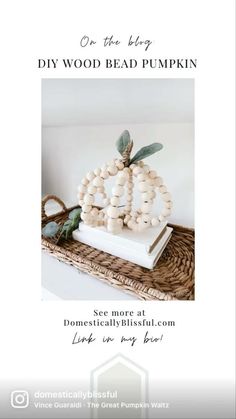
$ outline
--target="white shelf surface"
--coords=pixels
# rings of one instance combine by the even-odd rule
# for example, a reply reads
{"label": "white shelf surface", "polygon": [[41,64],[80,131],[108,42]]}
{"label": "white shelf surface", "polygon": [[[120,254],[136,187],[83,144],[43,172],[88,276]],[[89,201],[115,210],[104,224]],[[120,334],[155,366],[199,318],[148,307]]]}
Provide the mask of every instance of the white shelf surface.
{"label": "white shelf surface", "polygon": [[101,280],[79,271],[75,268],[59,261],[55,258],[43,251],[42,256],[42,300],[89,300],[137,300],[137,297],[128,294],[102,282]]}

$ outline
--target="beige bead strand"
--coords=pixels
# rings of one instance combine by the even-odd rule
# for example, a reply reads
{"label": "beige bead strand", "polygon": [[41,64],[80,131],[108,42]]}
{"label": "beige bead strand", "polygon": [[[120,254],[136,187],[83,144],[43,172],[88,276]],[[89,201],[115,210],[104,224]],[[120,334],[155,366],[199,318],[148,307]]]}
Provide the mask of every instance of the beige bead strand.
{"label": "beige bead strand", "polygon": [[[85,223],[94,227],[104,225],[108,231],[114,234],[119,234],[124,225],[135,231],[141,231],[151,226],[156,226],[170,216],[173,204],[171,200],[171,196],[163,182],[162,178],[158,176],[155,170],[151,170],[149,166],[140,161],[129,166],[125,166],[125,162],[120,159],[114,159],[101,167],[87,173],[78,188],[78,198],[79,204],[82,208],[81,214],[81,218]],[[154,199],[156,198],[156,191],[159,192],[164,205],[164,208],[159,216],[151,216]],[[141,195],[141,208],[135,211],[133,209],[133,201],[134,179],[136,177],[138,184],[138,189]],[[107,196],[104,185],[104,181],[110,177],[110,176],[116,176],[115,186],[112,187],[112,195],[110,199]],[[97,193],[102,196],[104,207],[100,210],[96,207],[94,198]],[[124,187],[126,190],[126,206],[120,210],[120,200],[124,193]]]}

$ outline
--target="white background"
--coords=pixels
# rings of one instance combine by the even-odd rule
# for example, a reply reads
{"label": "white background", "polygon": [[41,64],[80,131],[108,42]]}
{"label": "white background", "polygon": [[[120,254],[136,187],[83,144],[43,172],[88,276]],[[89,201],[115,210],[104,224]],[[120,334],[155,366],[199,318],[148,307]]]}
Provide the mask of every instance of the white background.
{"label": "white background", "polygon": [[[35,2],[26,1],[2,3],[1,24],[3,47],[1,54],[1,98],[2,102],[1,139],[1,233],[2,239],[1,286],[2,300],[1,305],[2,337],[1,377],[13,382],[27,380],[67,380],[88,379],[89,371],[120,351],[148,370],[151,381],[155,379],[160,383],[180,381],[205,383],[211,381],[216,385],[230,384],[233,380],[234,334],[234,198],[234,82],[233,33],[234,1],[157,1],[113,3],[106,1],[93,2],[63,1]],[[156,40],[151,52],[152,57],[198,57],[198,70],[118,71],[96,71],[96,77],[194,77],[196,93],[196,174],[195,216],[197,237],[196,276],[197,291],[195,302],[148,303],[138,302],[129,302],[129,308],[145,308],[149,315],[176,320],[176,328],[167,334],[167,341],[157,348],[138,345],[135,350],[118,345],[107,347],[105,354],[103,346],[88,347],[70,346],[71,331],[62,329],[63,318],[85,318],[94,308],[94,302],[40,302],[40,207],[41,77],[95,77],[93,71],[37,71],[37,58],[91,55],[90,51],[81,51],[78,46],[80,37],[87,32],[99,39],[112,32],[126,41],[131,32]],[[131,54],[125,47],[121,50],[110,53],[118,56]],[[110,54],[101,47],[96,49],[93,55]],[[95,307],[110,308],[110,302],[100,303]],[[116,308],[127,308],[125,302],[116,302]],[[143,51],[132,53],[143,57]]]}

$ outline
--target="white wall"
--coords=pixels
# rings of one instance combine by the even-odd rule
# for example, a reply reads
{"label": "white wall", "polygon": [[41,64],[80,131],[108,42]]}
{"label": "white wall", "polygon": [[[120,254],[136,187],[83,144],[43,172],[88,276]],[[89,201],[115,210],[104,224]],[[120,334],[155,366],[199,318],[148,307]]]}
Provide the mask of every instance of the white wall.
{"label": "white wall", "polygon": [[164,146],[163,150],[146,159],[146,162],[162,176],[173,198],[174,206],[170,222],[192,227],[194,223],[194,127],[192,123],[143,124],[129,124],[124,125],[73,126],[57,127],[42,127],[42,194],[52,193],[57,195],[65,201],[71,203],[76,203],[77,186],[86,172],[99,166],[115,157],[119,156],[115,146],[116,140],[124,129],[128,129],[134,142],[134,153],[143,146],[156,141],[161,142]]}
{"label": "white wall", "polygon": [[42,126],[49,126],[100,125],[128,124],[132,122],[133,124],[148,123],[185,123],[194,121],[194,79],[130,79],[118,79],[114,78],[110,79],[42,79]]}

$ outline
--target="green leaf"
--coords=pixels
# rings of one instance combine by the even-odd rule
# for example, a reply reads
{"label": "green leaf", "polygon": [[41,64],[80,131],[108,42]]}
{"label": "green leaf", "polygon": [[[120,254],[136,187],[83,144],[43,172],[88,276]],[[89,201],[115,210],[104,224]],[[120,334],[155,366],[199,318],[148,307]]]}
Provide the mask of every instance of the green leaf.
{"label": "green leaf", "polygon": [[122,156],[124,152],[130,142],[131,142],[130,137],[129,131],[125,130],[120,136],[117,141],[116,144],[117,149]]}
{"label": "green leaf", "polygon": [[62,228],[62,233],[61,231],[62,236],[66,238],[67,239],[71,237],[73,231],[78,228],[79,222],[80,222],[80,218],[81,208],[77,209],[75,209],[70,212],[68,220],[66,220]]}
{"label": "green leaf", "polygon": [[48,222],[50,223],[46,224],[42,230],[42,234],[44,237],[48,237],[52,238],[53,237],[58,233],[59,229],[60,228],[56,222]]}
{"label": "green leaf", "polygon": [[76,208],[70,212],[68,217],[70,220],[74,220],[75,218],[75,220],[80,219],[81,209],[82,208]]}
{"label": "green leaf", "polygon": [[42,232],[43,236],[53,238],[51,237],[55,237],[60,231],[60,233],[59,237],[57,237],[57,242],[59,242],[62,236],[66,239],[70,238],[74,230],[77,229],[80,221],[81,208],[76,208],[70,212],[68,218],[63,225],[63,226],[59,225],[55,222],[51,222],[45,225],[45,226],[42,230]]}
{"label": "green leaf", "polygon": [[133,162],[139,161],[159,151],[163,148],[163,145],[159,143],[154,143],[152,144],[144,147],[140,149],[130,161],[130,164],[135,163]]}
{"label": "green leaf", "polygon": [[70,237],[73,231],[76,227],[74,227],[74,224],[72,220],[68,219],[64,224],[62,228],[62,232],[63,238],[64,236],[67,240]]}

